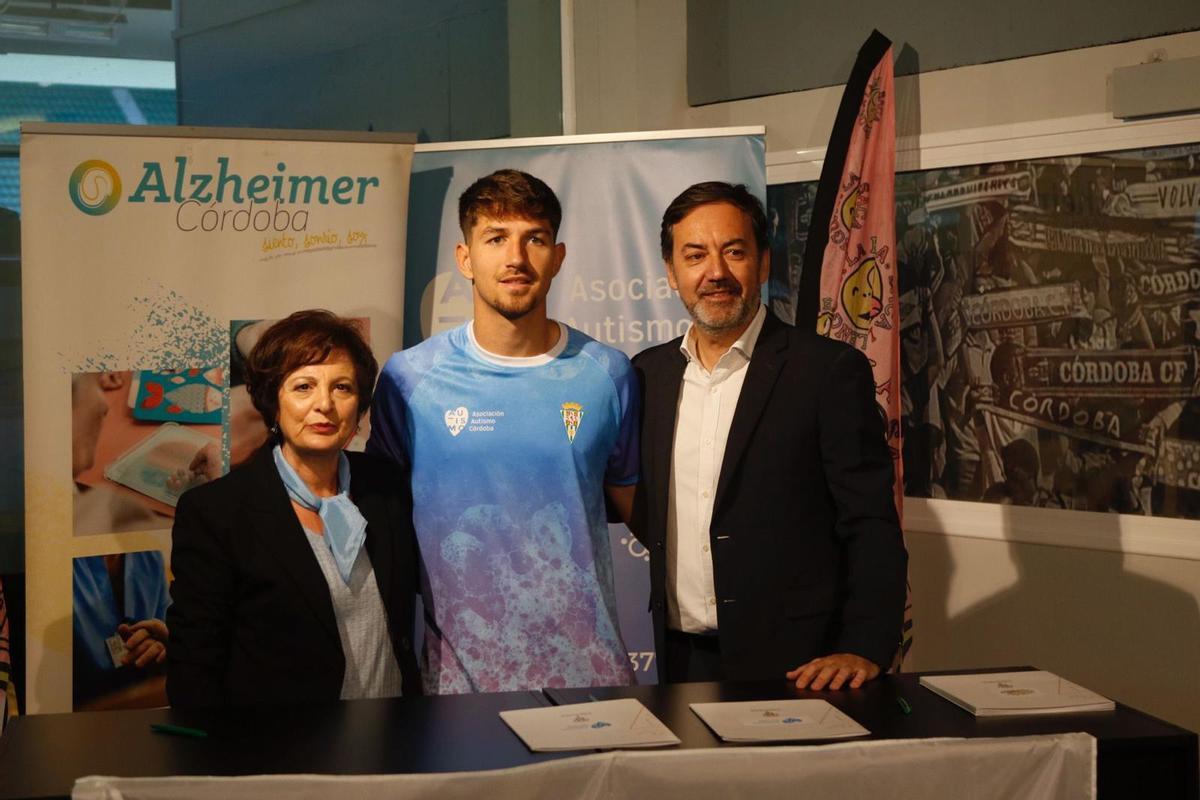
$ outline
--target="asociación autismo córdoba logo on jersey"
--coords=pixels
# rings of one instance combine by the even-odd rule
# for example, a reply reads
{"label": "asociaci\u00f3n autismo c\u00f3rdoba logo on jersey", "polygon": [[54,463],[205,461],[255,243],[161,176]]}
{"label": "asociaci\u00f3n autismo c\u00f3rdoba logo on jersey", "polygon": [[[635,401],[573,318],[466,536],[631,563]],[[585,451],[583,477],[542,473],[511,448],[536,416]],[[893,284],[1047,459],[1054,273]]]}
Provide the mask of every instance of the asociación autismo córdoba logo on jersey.
{"label": "asociaci\u00f3n autismo c\u00f3rdoba logo on jersey", "polygon": [[445,409],[443,415],[443,420],[451,437],[457,437],[465,431],[471,434],[490,434],[496,431],[498,425],[502,425],[506,414],[504,410],[498,409],[472,410],[463,405]]}
{"label": "asociaci\u00f3n autismo c\u00f3rdoba logo on jersey", "polygon": [[81,162],[71,173],[68,184],[69,194],[74,205],[83,213],[94,216],[106,214],[115,208],[121,197],[121,179],[116,170],[108,163],[102,160],[92,159]]}
{"label": "asociaci\u00f3n autismo c\u00f3rdoba logo on jersey", "polygon": [[468,409],[464,406],[460,406],[452,409],[447,409],[444,413],[444,420],[448,430],[452,436],[457,437],[462,431],[466,425],[469,417]]}

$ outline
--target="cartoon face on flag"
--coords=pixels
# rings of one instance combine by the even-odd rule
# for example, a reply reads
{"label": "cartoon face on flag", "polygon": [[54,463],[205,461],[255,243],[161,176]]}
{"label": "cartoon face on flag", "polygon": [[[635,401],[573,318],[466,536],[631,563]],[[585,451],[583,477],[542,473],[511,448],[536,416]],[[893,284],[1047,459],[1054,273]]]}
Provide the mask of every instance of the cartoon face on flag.
{"label": "cartoon face on flag", "polygon": [[846,144],[844,163],[828,225],[828,238],[823,251],[816,325],[818,332],[846,342],[865,352],[872,364],[876,381],[877,399],[888,421],[889,446],[897,459],[896,505],[902,507],[900,420],[900,397],[894,389],[899,368],[899,304],[895,254],[894,147],[895,137],[893,73],[890,46],[878,59],[867,80]]}
{"label": "cartoon face on flag", "polygon": [[[842,308],[846,320],[859,332],[869,331],[873,322],[882,312],[885,295],[880,264],[886,257],[888,250],[886,246],[879,253],[861,254],[857,260],[848,263],[853,269],[843,282],[841,293]],[[894,307],[894,291],[892,298]]]}
{"label": "cartoon face on flag", "polygon": [[[895,467],[894,497],[898,514],[903,512],[903,474],[901,458],[900,338],[901,320],[895,252],[895,103],[891,41],[875,31],[861,50],[848,81],[824,161],[821,180],[814,203],[796,310],[796,325],[814,324],[819,334],[840,340],[864,351],[873,368],[877,404],[886,420],[886,432]],[[897,665],[911,644],[911,614],[906,608],[903,639],[897,653]]]}

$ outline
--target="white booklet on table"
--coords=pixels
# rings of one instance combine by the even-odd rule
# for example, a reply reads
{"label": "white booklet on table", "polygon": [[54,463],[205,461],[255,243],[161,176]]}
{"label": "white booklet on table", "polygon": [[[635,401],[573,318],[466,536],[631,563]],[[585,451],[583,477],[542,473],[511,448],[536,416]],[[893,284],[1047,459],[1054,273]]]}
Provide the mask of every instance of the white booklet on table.
{"label": "white booklet on table", "polygon": [[692,703],[689,707],[725,742],[795,741],[846,738],[869,735],[869,731],[824,700],[808,699],[735,702]]}
{"label": "white booklet on table", "polygon": [[636,699],[618,699],[540,708],[503,711],[499,715],[533,752],[549,752],[594,749],[638,748],[677,745],[681,742],[669,729]]}
{"label": "white booklet on table", "polygon": [[918,680],[921,685],[977,716],[992,716],[1109,711],[1115,710],[1114,701],[1047,671],[1034,670],[1012,672],[930,676],[923,676]]}

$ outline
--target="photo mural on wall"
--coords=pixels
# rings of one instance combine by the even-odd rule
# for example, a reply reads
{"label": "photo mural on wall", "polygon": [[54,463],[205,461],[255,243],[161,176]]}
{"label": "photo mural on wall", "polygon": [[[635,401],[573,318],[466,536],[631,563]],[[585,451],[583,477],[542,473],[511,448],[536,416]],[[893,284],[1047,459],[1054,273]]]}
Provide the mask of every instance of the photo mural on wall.
{"label": "photo mural on wall", "polygon": [[[1180,146],[1016,161],[909,172],[896,175],[896,228],[901,309],[905,494],[909,496],[1200,519],[1200,143]],[[796,290],[817,182],[770,185],[768,199],[772,233],[771,306],[785,320],[794,319]]]}

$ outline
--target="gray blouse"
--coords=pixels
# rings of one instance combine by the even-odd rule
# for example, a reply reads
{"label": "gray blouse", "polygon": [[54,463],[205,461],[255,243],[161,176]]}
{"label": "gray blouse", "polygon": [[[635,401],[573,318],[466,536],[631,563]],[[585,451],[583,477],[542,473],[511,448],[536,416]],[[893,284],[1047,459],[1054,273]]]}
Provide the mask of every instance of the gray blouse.
{"label": "gray blouse", "polygon": [[346,665],[340,699],[353,699],[396,697],[401,696],[402,678],[387,627],[387,618],[368,553],[365,547],[361,549],[352,569],[349,586],[343,581],[324,537],[305,528],[306,535],[329,588]]}

